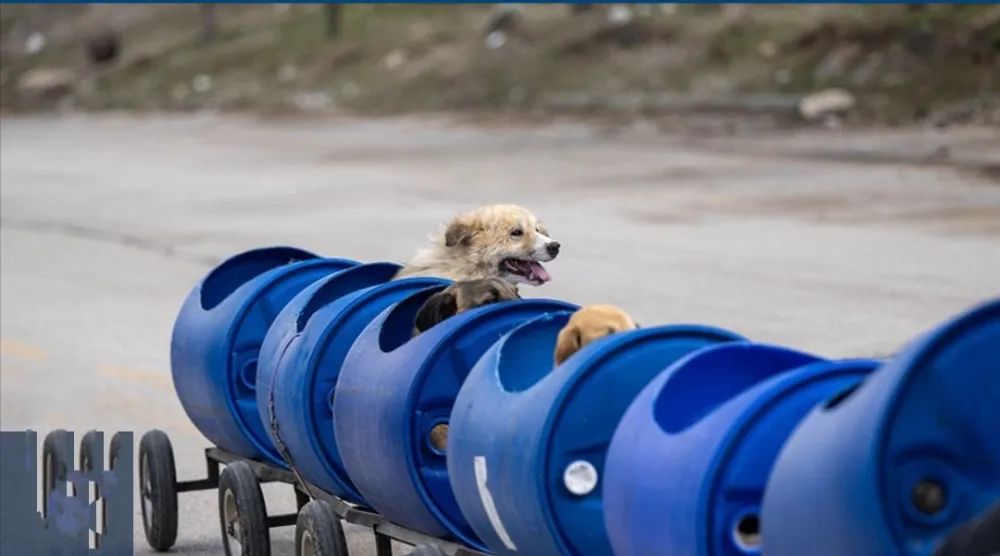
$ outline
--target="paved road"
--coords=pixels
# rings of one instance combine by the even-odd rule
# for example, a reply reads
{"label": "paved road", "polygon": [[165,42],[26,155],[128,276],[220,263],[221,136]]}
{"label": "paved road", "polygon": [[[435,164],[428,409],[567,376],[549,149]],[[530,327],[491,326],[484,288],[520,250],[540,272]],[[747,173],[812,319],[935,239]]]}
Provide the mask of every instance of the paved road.
{"label": "paved road", "polygon": [[[2,405],[3,429],[144,430],[157,427],[172,434],[181,478],[198,478],[204,441],[187,420],[172,390],[168,356],[169,333],[181,301],[214,259],[263,244],[293,244],[326,254],[368,260],[402,260],[421,244],[428,231],[456,211],[487,202],[517,202],[533,208],[565,248],[550,268],[554,282],[530,293],[580,302],[610,302],[625,306],[644,324],[690,321],[720,325],[764,341],[785,343],[828,356],[888,353],[928,326],[1000,291],[1000,185],[946,169],[811,161],[739,154],[738,145],[724,153],[700,150],[670,138],[601,137],[577,126],[471,128],[434,119],[266,123],[215,117],[136,118],[5,118],[2,122],[2,247]],[[177,554],[217,554],[221,551],[214,492],[183,496]],[[294,501],[287,490],[266,488],[270,509],[291,509]],[[374,554],[370,535],[351,530],[352,555]],[[274,533],[275,554],[292,554],[291,529]],[[148,552],[136,525],[137,552]]]}

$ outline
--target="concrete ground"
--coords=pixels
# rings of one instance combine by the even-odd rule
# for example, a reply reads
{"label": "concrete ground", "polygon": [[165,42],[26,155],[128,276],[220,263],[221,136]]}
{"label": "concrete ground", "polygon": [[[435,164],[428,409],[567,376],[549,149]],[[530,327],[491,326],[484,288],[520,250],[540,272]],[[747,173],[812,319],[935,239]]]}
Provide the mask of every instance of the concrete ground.
{"label": "concrete ground", "polygon": [[[323,254],[367,260],[405,260],[435,226],[455,212],[491,201],[521,203],[535,210],[565,248],[549,268],[555,282],[527,294],[562,298],[579,303],[608,302],[626,306],[642,324],[697,322],[727,327],[757,340],[782,343],[830,357],[889,353],[924,329],[1000,291],[1000,185],[983,177],[940,167],[822,161],[742,152],[738,142],[723,150],[692,146],[683,139],[598,135],[583,126],[565,125],[535,129],[515,126],[470,127],[435,118],[267,122],[209,116],[164,117],[73,117],[3,118],[0,166],[2,233],[0,279],[2,290],[2,425],[5,430],[33,428],[43,435],[54,428],[137,431],[160,428],[172,435],[180,479],[200,478],[205,441],[184,415],[170,383],[168,347],[173,320],[183,298],[216,259],[267,243],[297,245]],[[215,492],[182,495],[177,554],[219,554],[221,549]],[[352,556],[374,554],[371,535],[351,528]],[[290,490],[266,487],[270,510],[292,509]],[[272,533],[276,555],[293,554],[291,528]],[[136,517],[136,553],[149,553]]]}

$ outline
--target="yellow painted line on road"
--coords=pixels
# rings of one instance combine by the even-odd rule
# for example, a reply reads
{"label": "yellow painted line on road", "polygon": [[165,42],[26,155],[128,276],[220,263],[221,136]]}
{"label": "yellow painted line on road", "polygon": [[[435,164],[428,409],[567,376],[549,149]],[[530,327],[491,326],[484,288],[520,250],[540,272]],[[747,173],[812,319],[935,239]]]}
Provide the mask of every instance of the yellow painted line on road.
{"label": "yellow painted line on road", "polygon": [[56,426],[64,428],[69,427],[71,423],[78,421],[78,419],[72,420],[62,413],[58,412],[51,412],[46,414],[42,421],[45,423],[56,423]]}
{"label": "yellow painted line on road", "polygon": [[45,359],[47,355],[44,349],[33,346],[12,340],[0,339],[0,354],[33,361],[41,361]]}
{"label": "yellow painted line on road", "polygon": [[172,378],[169,374],[156,372],[137,370],[115,365],[99,365],[97,368],[98,372],[105,377],[112,378],[143,382],[155,388],[173,390]]}
{"label": "yellow painted line on road", "polygon": [[[171,414],[158,406],[128,397],[123,397],[116,400],[115,407],[127,412],[136,418],[136,422],[146,428],[157,428],[174,434],[179,433],[196,438],[201,437],[201,433],[183,414],[179,417]],[[137,429],[133,424],[132,428]],[[134,441],[138,443],[138,438]]]}
{"label": "yellow painted line on road", "polygon": [[10,376],[12,374],[22,373],[24,369],[13,368],[9,366],[0,366],[0,377],[6,376]]}

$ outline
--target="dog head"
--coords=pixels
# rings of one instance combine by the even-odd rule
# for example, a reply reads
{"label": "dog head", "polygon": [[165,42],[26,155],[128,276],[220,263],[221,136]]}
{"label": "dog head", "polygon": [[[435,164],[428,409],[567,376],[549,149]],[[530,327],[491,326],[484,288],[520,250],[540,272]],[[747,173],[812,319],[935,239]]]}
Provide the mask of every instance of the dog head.
{"label": "dog head", "polygon": [[573,314],[558,335],[555,353],[555,364],[559,365],[586,345],[602,337],[621,332],[636,329],[637,325],[625,312],[617,307],[609,305],[591,305],[580,309]]}
{"label": "dog head", "polygon": [[429,297],[421,307],[416,315],[414,323],[414,336],[453,316],[471,309],[503,301],[521,299],[516,287],[504,280],[493,278],[454,282],[443,290]]}
{"label": "dog head", "polygon": [[456,217],[447,225],[444,235],[444,244],[447,249],[462,252],[465,258],[483,266],[483,274],[501,278],[513,284],[523,283],[537,286],[550,280],[550,276],[541,263],[556,259],[560,250],[560,244],[548,236],[547,230],[528,209],[515,205],[488,205]]}

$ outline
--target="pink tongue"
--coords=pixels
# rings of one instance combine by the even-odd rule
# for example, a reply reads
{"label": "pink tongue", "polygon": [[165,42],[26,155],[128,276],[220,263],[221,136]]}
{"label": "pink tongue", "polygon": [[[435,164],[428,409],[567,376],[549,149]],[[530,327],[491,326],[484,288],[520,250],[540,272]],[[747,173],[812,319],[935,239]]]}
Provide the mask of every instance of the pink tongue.
{"label": "pink tongue", "polygon": [[551,281],[552,278],[542,265],[531,260],[527,265],[529,272],[529,279],[536,279],[544,283],[545,282]]}

